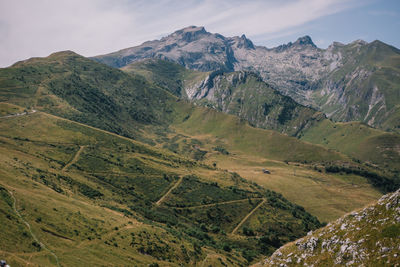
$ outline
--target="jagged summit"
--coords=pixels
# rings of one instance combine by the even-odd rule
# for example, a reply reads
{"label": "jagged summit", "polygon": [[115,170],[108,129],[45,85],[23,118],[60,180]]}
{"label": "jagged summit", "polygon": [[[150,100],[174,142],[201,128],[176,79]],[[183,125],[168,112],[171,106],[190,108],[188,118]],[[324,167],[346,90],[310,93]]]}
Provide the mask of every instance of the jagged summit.
{"label": "jagged summit", "polygon": [[231,37],[233,38],[228,38],[228,40],[232,40],[232,43],[235,44],[236,47],[240,49],[240,48],[249,49],[255,49],[254,45],[251,40],[247,38],[245,34],[243,34],[239,37],[240,36]]}
{"label": "jagged summit", "polygon": [[294,48],[304,48],[306,47],[317,48],[317,47],[313,42],[310,36],[306,35],[297,39],[294,43],[290,42],[286,44],[281,45],[271,49],[277,52],[281,52],[287,50],[285,49]]}
{"label": "jagged summit", "polygon": [[306,36],[301,37],[297,39],[295,43],[292,45],[309,45],[313,47],[317,47],[313,42],[310,36],[306,35]]}

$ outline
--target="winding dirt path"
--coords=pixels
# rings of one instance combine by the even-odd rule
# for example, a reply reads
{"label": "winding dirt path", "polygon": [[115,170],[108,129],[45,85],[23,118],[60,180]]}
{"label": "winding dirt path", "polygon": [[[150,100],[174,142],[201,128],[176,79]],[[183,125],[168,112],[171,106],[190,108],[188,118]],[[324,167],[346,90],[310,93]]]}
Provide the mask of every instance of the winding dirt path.
{"label": "winding dirt path", "polygon": [[167,191],[167,193],[162,196],[155,204],[158,206],[162,203],[169,194],[180,185],[183,179],[183,177],[180,177],[178,181]]}
{"label": "winding dirt path", "polygon": [[79,150],[77,152],[71,161],[62,168],[63,173],[64,172],[73,164],[78,160],[81,153],[85,147],[86,146],[80,146]]}
{"label": "winding dirt path", "polygon": [[59,260],[56,254],[48,248],[41,242],[39,240],[33,232],[31,226],[22,216],[18,211],[16,207],[16,199],[12,191],[8,191],[11,196],[13,200],[13,209],[14,211],[17,215],[24,223],[27,227],[32,237],[40,246],[42,248],[46,250],[55,258],[57,265],[58,266],[60,267]]}
{"label": "winding dirt path", "polygon": [[252,214],[264,204],[266,203],[266,199],[264,198],[262,202],[261,202],[243,218],[241,222],[234,228],[231,234],[235,234],[238,230],[248,219]]}
{"label": "winding dirt path", "polygon": [[[220,205],[235,203],[247,201],[250,200],[247,198],[245,199],[234,200],[228,201],[220,202],[208,204],[194,206],[184,207],[172,207],[175,209],[188,209],[197,208],[210,207]],[[258,200],[263,198],[249,198],[252,200]]]}

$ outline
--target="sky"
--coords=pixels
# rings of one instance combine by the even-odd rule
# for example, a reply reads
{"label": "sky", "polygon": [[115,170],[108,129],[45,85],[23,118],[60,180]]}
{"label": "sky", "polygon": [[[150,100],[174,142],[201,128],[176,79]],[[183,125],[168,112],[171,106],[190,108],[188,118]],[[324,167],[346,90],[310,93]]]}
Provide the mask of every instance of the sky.
{"label": "sky", "polygon": [[272,47],[295,40],[299,37],[309,35],[317,46],[325,48],[335,41],[346,43],[359,39],[370,42],[377,39],[394,46],[400,49],[400,0],[222,0],[73,0],[0,0],[0,67],[6,67],[18,61],[33,57],[42,57],[58,51],[71,50],[86,57],[113,52],[125,48],[139,45],[145,41],[158,39],[180,29],[191,25],[204,26],[207,31],[228,36],[239,36],[244,34],[257,45]]}

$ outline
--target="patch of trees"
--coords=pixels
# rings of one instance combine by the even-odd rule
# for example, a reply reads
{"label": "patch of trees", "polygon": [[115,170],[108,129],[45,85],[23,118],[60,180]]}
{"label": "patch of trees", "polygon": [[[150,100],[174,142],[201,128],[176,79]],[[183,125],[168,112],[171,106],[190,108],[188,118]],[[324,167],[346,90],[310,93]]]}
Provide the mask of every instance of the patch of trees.
{"label": "patch of trees", "polygon": [[278,121],[280,124],[284,124],[288,121],[292,119],[293,113],[296,107],[296,104],[293,102],[289,101],[286,103],[284,103],[284,106],[281,111],[278,117]]}
{"label": "patch of trees", "polygon": [[340,173],[353,174],[358,175],[364,177],[375,187],[379,189],[384,193],[392,192],[396,190],[400,187],[400,183],[398,178],[390,178],[368,170],[359,168],[353,168],[345,166],[330,165],[325,167],[326,172],[335,173]]}

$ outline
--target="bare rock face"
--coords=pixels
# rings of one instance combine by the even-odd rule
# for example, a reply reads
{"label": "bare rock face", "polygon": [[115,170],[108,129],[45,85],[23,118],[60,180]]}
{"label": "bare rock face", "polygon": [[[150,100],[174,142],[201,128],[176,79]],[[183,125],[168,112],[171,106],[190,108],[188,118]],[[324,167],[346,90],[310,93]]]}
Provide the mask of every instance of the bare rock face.
{"label": "bare rock face", "polygon": [[347,266],[399,266],[400,248],[400,189],[393,193],[383,196],[377,203],[362,210],[353,212],[293,243],[287,244],[276,251],[271,257],[260,263],[256,266],[332,266],[336,265]]}

